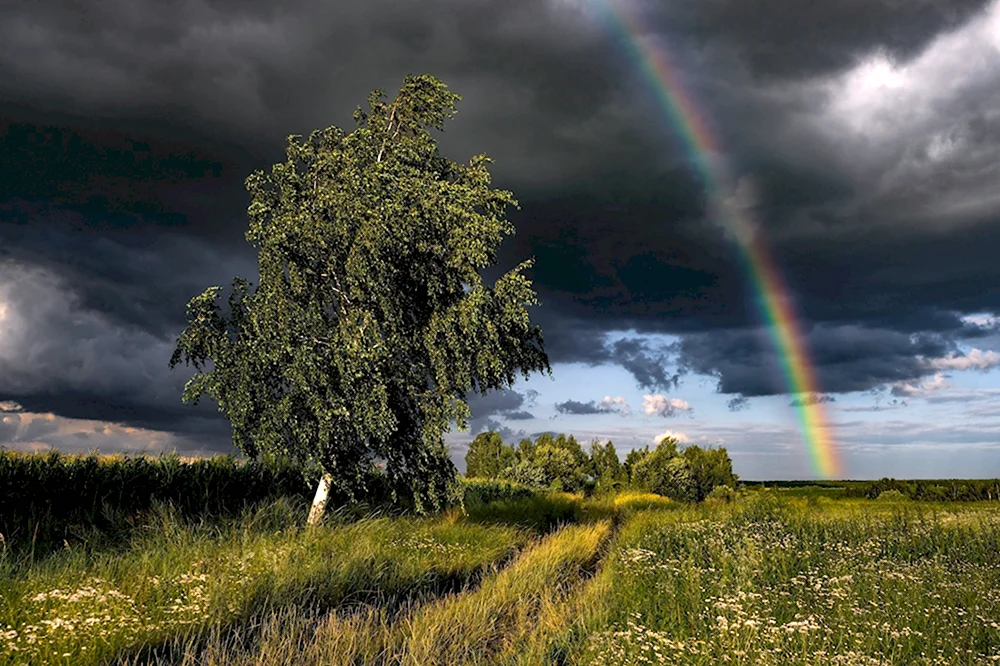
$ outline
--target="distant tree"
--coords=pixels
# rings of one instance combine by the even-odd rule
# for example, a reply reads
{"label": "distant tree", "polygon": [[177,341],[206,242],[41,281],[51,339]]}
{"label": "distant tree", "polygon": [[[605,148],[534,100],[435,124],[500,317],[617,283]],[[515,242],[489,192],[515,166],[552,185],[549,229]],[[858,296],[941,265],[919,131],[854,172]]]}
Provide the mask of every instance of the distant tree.
{"label": "distant tree", "polygon": [[650,452],[648,445],[642,449],[631,449],[627,455],[623,465],[629,485],[638,486],[639,482],[635,475],[635,466],[646,457]]}
{"label": "distant tree", "polygon": [[554,444],[544,444],[537,447],[533,453],[532,460],[533,466],[541,470],[545,485],[554,490],[576,491],[580,488],[585,478],[580,471],[576,461],[570,451]]}
{"label": "distant tree", "polygon": [[513,465],[504,470],[502,477],[508,480],[535,488],[546,488],[550,483],[544,470],[534,464],[533,460],[523,459],[518,461]]}
{"label": "distant tree", "polygon": [[260,284],[252,291],[247,280],[235,278],[226,317],[215,304],[221,287],[211,287],[188,303],[188,326],[181,334],[169,365],[192,363],[197,371],[182,394],[187,403],[209,394],[231,421],[235,446],[252,458],[270,451],[323,471],[308,522],[319,522],[333,485],[353,497],[365,494],[372,470],[380,465],[396,499],[410,501],[418,512],[440,507],[452,494],[456,473],[442,438],[453,420],[463,429],[469,416],[466,394],[508,388],[518,376],[549,369],[540,329],[530,322],[527,308],[538,303],[525,271],[532,262],[522,263],[489,286],[479,272],[496,264],[499,244],[514,230],[504,211],[516,202],[511,193],[490,187],[489,158],[481,154],[462,165],[440,156],[432,130],[441,130],[460,97],[431,75],[408,76],[392,103],[377,89],[368,98],[369,111],[355,111],[356,129],[349,134],[336,127],[288,138],[285,161],[251,175],[245,183],[251,195],[247,241],[258,249]]}
{"label": "distant tree", "polygon": [[683,456],[689,463],[693,480],[695,501],[703,501],[717,486],[727,486],[735,489],[739,478],[733,473],[731,460],[725,448],[703,449],[695,445],[688,445],[683,452]]}
{"label": "distant tree", "polygon": [[670,461],[677,456],[677,440],[668,437],[664,439],[652,450],[634,460],[631,469],[632,481],[634,485],[647,491],[668,496],[672,496],[668,485],[670,481]]}
{"label": "distant tree", "polygon": [[533,451],[535,447],[534,442],[529,438],[524,438],[519,442],[516,452],[518,462],[530,460]]}
{"label": "distant tree", "polygon": [[[539,479],[539,484],[556,490],[577,491],[583,488],[589,475],[589,459],[575,438],[564,434],[541,433],[533,443],[530,439],[522,440],[517,450],[517,472],[519,479],[514,479],[514,468],[509,468],[511,473],[504,475],[513,480],[520,480],[525,483],[524,478]],[[528,472],[529,468],[535,471]]]}
{"label": "distant tree", "polygon": [[587,474],[589,466],[589,458],[581,446],[572,434],[569,435],[561,434],[555,438],[555,445],[560,448],[568,452],[572,457],[576,466],[583,473]]}
{"label": "distant tree", "polygon": [[486,431],[477,435],[470,444],[466,457],[466,477],[495,478],[501,478],[505,470],[516,463],[516,454],[514,449],[504,443],[500,434],[494,431]]}
{"label": "distant tree", "polygon": [[598,491],[604,491],[616,489],[627,482],[627,475],[624,467],[619,459],[612,442],[608,441],[605,445],[596,440],[591,447],[591,457],[590,472],[594,479]]}
{"label": "distant tree", "polygon": [[528,448],[529,454],[539,447],[547,445],[555,445],[556,440],[555,436],[551,433],[546,432],[539,435],[535,440]]}
{"label": "distant tree", "polygon": [[633,483],[643,489],[681,501],[701,502],[717,487],[723,485],[735,488],[738,478],[732,471],[732,463],[725,448],[707,449],[692,445],[678,452],[678,441],[672,438],[665,438],[656,448],[635,461],[632,466]]}

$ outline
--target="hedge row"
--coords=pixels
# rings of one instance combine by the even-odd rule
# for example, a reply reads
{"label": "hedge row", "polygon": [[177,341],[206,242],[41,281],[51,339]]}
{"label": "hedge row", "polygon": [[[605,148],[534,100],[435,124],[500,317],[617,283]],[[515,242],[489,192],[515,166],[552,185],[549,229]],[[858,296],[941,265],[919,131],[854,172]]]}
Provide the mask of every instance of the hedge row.
{"label": "hedge row", "polygon": [[282,497],[300,498],[308,501],[315,485],[300,469],[274,461],[244,462],[232,456],[222,456],[185,462],[175,455],[158,457],[100,456],[75,456],[53,453],[37,455],[0,450],[0,531],[7,545],[41,547],[110,532],[135,524],[157,504],[171,504],[176,512],[183,517],[229,515],[253,504]]}
{"label": "hedge row", "polygon": [[[276,460],[244,461],[230,455],[186,461],[173,454],[157,457],[114,455],[27,454],[0,449],[0,548],[43,553],[62,546],[64,542],[97,541],[120,536],[143,524],[157,505],[170,505],[180,518],[216,518],[234,515],[250,506],[284,497],[303,502],[311,501],[318,475]],[[460,479],[459,491],[467,506],[535,495],[533,489],[513,482],[481,479]],[[370,505],[389,505],[390,492],[383,478],[372,478]],[[347,497],[331,497],[331,507],[346,504]]]}

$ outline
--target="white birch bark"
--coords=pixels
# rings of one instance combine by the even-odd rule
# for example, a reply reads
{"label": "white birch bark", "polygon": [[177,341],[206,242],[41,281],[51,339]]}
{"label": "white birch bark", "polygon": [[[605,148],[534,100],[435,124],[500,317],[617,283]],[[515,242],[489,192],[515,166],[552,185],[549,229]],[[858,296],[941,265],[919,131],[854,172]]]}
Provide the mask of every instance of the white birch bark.
{"label": "white birch bark", "polygon": [[328,473],[324,473],[319,482],[309,514],[307,521],[307,525],[311,526],[320,525],[329,499],[329,493],[333,479],[332,475]]}

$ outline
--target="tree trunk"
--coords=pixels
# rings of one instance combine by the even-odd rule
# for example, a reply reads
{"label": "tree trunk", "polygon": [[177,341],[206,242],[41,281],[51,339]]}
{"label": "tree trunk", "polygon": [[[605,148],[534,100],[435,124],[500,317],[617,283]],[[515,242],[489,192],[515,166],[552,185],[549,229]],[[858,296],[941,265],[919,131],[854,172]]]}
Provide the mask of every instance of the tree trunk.
{"label": "tree trunk", "polygon": [[324,472],[319,482],[307,521],[307,525],[311,526],[320,525],[329,499],[329,493],[333,478],[331,474]]}

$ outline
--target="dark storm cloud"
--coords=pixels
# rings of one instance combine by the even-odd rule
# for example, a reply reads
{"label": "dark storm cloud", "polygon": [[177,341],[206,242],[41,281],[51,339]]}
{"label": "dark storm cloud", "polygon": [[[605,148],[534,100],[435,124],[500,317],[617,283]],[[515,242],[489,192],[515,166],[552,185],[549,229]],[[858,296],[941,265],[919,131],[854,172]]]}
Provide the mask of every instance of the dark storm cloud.
{"label": "dark storm cloud", "polygon": [[555,405],[556,411],[561,414],[576,415],[609,414],[615,413],[626,417],[631,414],[630,406],[624,397],[614,397],[608,396],[599,401],[593,400],[586,402],[582,402],[574,400],[568,400]]}
{"label": "dark storm cloud", "polygon": [[736,0],[709,0],[697,2],[641,3],[653,25],[664,25],[673,40],[688,39],[705,49],[728,49],[759,78],[812,76],[840,70],[851,65],[859,55],[879,47],[901,59],[913,57],[942,31],[959,26],[987,6],[987,0],[958,0],[945,3],[928,0],[901,2],[890,0],[850,0],[818,4],[800,3],[793,0],[779,0],[761,4],[750,4]]}
{"label": "dark storm cloud", "polygon": [[[33,204],[28,211],[12,215],[0,211],[0,261],[5,257],[28,269],[39,268],[60,280],[78,302],[75,307],[96,313],[127,326],[135,327],[160,337],[175,336],[184,325],[186,302],[211,285],[230,286],[233,277],[239,275],[257,282],[256,258],[250,248],[229,249],[208,243],[195,236],[146,228],[123,228],[105,224],[94,234],[85,230],[94,220],[77,211]],[[13,266],[7,270],[10,277],[22,270]]]}
{"label": "dark storm cloud", "polygon": [[749,399],[744,396],[738,396],[727,401],[727,408],[732,412],[738,412],[750,408]]}
{"label": "dark storm cloud", "polygon": [[470,394],[467,398],[472,416],[469,421],[469,434],[473,435],[485,430],[496,430],[510,435],[514,432],[508,427],[504,425],[504,421],[530,420],[535,417],[524,408],[534,406],[537,396],[537,392],[530,390],[523,392],[512,390],[504,391],[491,391],[484,396],[478,393]]}
{"label": "dark storm cloud", "polygon": [[643,340],[634,338],[615,341],[611,344],[610,357],[613,362],[621,366],[633,374],[639,388],[651,390],[668,390],[672,387],[676,388],[680,378],[679,374],[669,374],[667,368],[670,358],[670,350],[666,347],[654,348]]}
{"label": "dark storm cloud", "polygon": [[599,404],[595,401],[590,401],[585,403],[573,400],[568,400],[561,403],[557,403],[555,406],[556,411],[563,414],[585,415],[609,413],[612,410]]}
{"label": "dark storm cloud", "polygon": [[831,395],[821,395],[811,394],[802,398],[795,398],[789,402],[789,406],[794,407],[806,406],[829,403],[836,402],[836,398]]}
{"label": "dark storm cloud", "polygon": [[[389,3],[267,3],[187,2],[182,12],[153,1],[91,5],[19,3],[0,9],[0,255],[17,263],[0,288],[17,284],[12,309],[25,326],[0,343],[0,399],[17,399],[29,409],[211,431],[225,422],[179,404],[180,389],[189,372],[164,370],[188,300],[209,285],[228,286],[233,275],[256,279],[254,256],[244,242],[247,174],[281,159],[285,136],[335,124],[351,128],[350,113],[376,86],[394,91],[407,73],[433,72],[466,98],[441,140],[443,151],[457,160],[482,151],[495,157],[496,183],[517,193],[523,210],[510,213],[519,233],[501,252],[506,265],[536,255],[534,278],[544,305],[537,312],[553,362],[621,365],[650,391],[676,387],[682,371],[711,374],[734,399],[785,391],[768,345],[743,329],[757,324],[742,260],[732,241],[710,221],[706,189],[636,68],[583,4],[556,1]],[[1000,312],[1000,205],[995,188],[1000,141],[1000,66],[968,49],[990,49],[986,27],[945,48],[928,52],[949,29],[974,24],[983,2],[769,4],[766,8],[730,0],[640,5],[648,34],[664,36],[737,175],[747,175],[758,191],[752,209],[794,294],[804,321],[818,324],[808,338],[825,392],[859,390],[894,381],[917,381],[932,371],[918,359],[953,352],[954,340],[995,335],[959,319],[966,312]],[[516,394],[473,403],[474,428],[529,417]],[[851,69],[881,48],[903,69],[874,72],[896,87],[881,95]],[[661,347],[640,337],[648,332],[681,335],[679,349]]]}
{"label": "dark storm cloud", "polygon": [[614,340],[608,339],[608,329],[628,328],[627,323],[619,320],[616,325],[605,323],[602,331],[601,323],[572,318],[560,318],[542,310],[537,318],[543,329],[546,347],[552,363],[582,363],[593,366],[608,364],[620,365],[634,376],[638,388],[655,391],[676,388],[681,378],[672,365],[673,349],[668,345],[659,344],[637,337],[625,337]]}
{"label": "dark storm cloud", "polygon": [[217,434],[226,423],[207,425],[217,414],[209,399],[196,406],[184,405],[180,399],[185,381],[193,374],[182,368],[170,372],[167,365],[174,343],[172,338],[158,337],[139,326],[124,324],[85,306],[71,284],[47,269],[7,260],[0,263],[0,299],[5,304],[4,328],[0,343],[0,398],[22,405],[23,411],[39,413],[53,412],[63,417],[107,420],[141,427],[186,430],[188,424]]}
{"label": "dark storm cloud", "polygon": [[[812,352],[812,360],[821,390],[832,393],[862,391],[895,382],[916,380],[936,371],[926,359],[942,358],[955,351],[955,345],[939,335],[927,334],[909,335],[890,330],[843,326],[834,328],[817,327],[808,333],[806,341]],[[718,377],[718,392],[748,397],[787,393],[787,385],[770,342],[762,330],[731,330],[687,335],[679,345],[679,364],[688,371]]]}
{"label": "dark storm cloud", "polygon": [[[217,145],[224,140],[254,149],[258,156],[280,150],[286,134],[334,124],[350,124],[350,114],[372,88],[394,89],[408,72],[433,71],[469,98],[461,113],[471,121],[457,120],[446,141],[464,154],[485,150],[495,155],[511,172],[546,178],[560,174],[594,148],[595,120],[620,113],[607,104],[616,85],[615,67],[600,51],[601,34],[573,10],[545,2],[470,3],[444,0],[430,4],[380,2],[321,4],[301,2],[283,5],[280,12],[264,2],[229,6],[223,2],[189,2],[183,12],[170,11],[153,2],[130,4],[127,10],[23,5],[0,25],[0,64],[9,101],[65,117],[164,120],[186,136],[204,135]],[[553,157],[562,152],[557,164],[528,156],[533,151]],[[621,150],[614,140],[606,140],[606,150]],[[492,128],[489,137],[477,130],[484,123]],[[525,125],[526,110],[537,118]]]}

